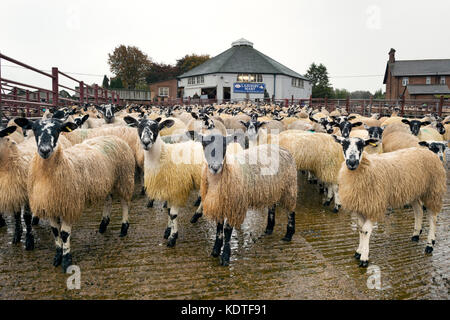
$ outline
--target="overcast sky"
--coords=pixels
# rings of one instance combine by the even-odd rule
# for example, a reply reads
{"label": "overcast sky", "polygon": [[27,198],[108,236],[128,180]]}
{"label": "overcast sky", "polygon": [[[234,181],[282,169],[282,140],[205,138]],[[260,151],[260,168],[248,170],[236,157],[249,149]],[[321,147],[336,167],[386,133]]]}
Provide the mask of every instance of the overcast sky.
{"label": "overcast sky", "polygon": [[[53,65],[63,71],[90,74],[72,76],[90,83],[101,83],[103,74],[111,75],[106,57],[117,46],[121,44],[137,46],[155,61],[174,64],[178,58],[190,53],[217,55],[230,47],[233,41],[243,37],[253,42],[256,49],[303,75],[312,62],[323,63],[328,69],[332,85],[337,88],[374,91],[384,87],[382,82],[389,49],[396,48],[398,60],[419,59],[441,59],[450,58],[449,26],[450,0],[406,1],[401,0],[295,1],[280,0],[276,1],[229,0],[225,1],[175,1],[171,0],[157,1],[60,1],[25,1],[16,0],[2,3],[0,17],[2,24],[0,50],[3,54],[48,71]],[[18,68],[6,67],[12,64],[2,60],[2,77],[40,85],[50,89],[50,81]]]}

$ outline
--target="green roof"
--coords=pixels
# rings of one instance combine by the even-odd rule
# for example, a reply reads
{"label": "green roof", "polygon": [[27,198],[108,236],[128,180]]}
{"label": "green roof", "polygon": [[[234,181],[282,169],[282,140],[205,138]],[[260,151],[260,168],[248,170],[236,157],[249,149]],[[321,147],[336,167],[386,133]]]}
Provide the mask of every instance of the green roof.
{"label": "green roof", "polygon": [[194,76],[218,73],[247,73],[270,74],[279,74],[302,79],[309,80],[309,79],[288,68],[260,52],[252,47],[252,43],[244,39],[241,39],[233,43],[233,46],[229,49],[187,72],[179,76],[178,78],[184,78]]}

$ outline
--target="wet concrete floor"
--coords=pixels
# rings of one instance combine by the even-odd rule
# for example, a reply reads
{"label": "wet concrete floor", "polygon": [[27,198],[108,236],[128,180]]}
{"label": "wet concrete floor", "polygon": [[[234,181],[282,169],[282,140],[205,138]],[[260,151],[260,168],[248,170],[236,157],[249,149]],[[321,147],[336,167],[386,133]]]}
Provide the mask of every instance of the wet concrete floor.
{"label": "wet concrete floor", "polygon": [[48,222],[42,222],[34,228],[36,247],[32,252],[25,251],[23,242],[19,245],[11,245],[14,226],[12,217],[6,217],[8,226],[0,229],[0,299],[444,299],[449,300],[450,238],[449,226],[450,194],[447,190],[443,212],[438,217],[436,244],[432,255],[424,255],[428,230],[426,213],[424,217],[424,231],[418,244],[410,241],[415,223],[412,209],[398,210],[388,214],[384,222],[378,224],[371,237],[370,254],[371,265],[379,266],[381,285],[378,290],[367,283],[375,283],[366,269],[361,269],[353,256],[359,238],[356,229],[356,217],[344,211],[334,215],[329,208],[322,207],[322,197],[315,186],[309,185],[300,174],[296,222],[296,232],[291,243],[281,241],[286,229],[287,218],[285,213],[277,210],[275,231],[271,236],[265,236],[266,213],[249,212],[241,230],[233,232],[231,262],[229,267],[220,267],[217,259],[210,256],[215,236],[215,225],[204,218],[194,225],[189,222],[194,210],[196,195],[192,194],[187,206],[179,217],[179,237],[175,248],[167,248],[163,235],[167,222],[167,214],[161,203],[155,202],[155,208],[146,209],[146,199],[137,192],[131,208],[129,235],[119,239],[121,220],[120,202],[114,202],[111,222],[106,233],[102,235],[97,232],[101,217],[101,207],[89,208],[72,230],[72,245],[73,261],[81,270],[81,290],[68,290],[66,284],[69,274],[63,274],[61,268],[53,268],[54,243]]}

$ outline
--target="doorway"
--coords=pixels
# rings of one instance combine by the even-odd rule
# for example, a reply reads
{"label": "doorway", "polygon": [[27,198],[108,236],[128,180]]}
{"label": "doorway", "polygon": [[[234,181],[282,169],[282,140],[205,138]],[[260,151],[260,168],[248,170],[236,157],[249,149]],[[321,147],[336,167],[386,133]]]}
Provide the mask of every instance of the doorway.
{"label": "doorway", "polygon": [[223,99],[226,100],[230,100],[231,98],[231,87],[223,87]]}

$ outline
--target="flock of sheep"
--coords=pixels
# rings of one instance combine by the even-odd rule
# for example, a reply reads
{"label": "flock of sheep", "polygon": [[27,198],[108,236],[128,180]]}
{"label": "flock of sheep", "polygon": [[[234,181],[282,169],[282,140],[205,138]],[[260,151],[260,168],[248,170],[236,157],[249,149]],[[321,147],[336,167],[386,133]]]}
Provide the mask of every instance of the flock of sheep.
{"label": "flock of sheep", "polygon": [[[398,116],[398,109],[389,117],[379,118],[376,114],[369,118],[337,109],[331,112],[306,106],[253,105],[242,103],[236,104],[197,106],[154,107],[130,105],[121,110],[112,105],[73,107],[47,110],[42,118],[34,120],[23,118],[12,119],[0,132],[0,213],[15,215],[14,244],[20,243],[23,231],[21,216],[26,224],[25,249],[34,249],[33,225],[41,218],[48,220],[55,240],[56,250],[53,264],[66,270],[72,263],[70,243],[72,228],[88,205],[103,202],[104,206],[99,232],[104,234],[109,223],[113,197],[120,199],[122,207],[121,237],[127,236],[131,201],[136,182],[149,197],[148,207],[152,207],[154,200],[165,202],[168,214],[168,223],[164,235],[169,247],[175,246],[178,235],[178,215],[192,191],[198,192],[197,208],[190,221],[194,223],[203,216],[215,222],[217,229],[212,255],[220,258],[221,265],[229,265],[231,252],[230,240],[233,229],[241,226],[249,209],[267,210],[266,234],[272,234],[277,206],[287,211],[288,219],[284,241],[290,241],[295,232],[295,211],[297,200],[297,173],[307,174],[309,183],[320,185],[320,192],[325,194],[325,207],[334,203],[333,213],[342,209],[357,213],[360,240],[355,255],[362,267],[367,267],[369,259],[369,241],[374,223],[383,219],[387,210],[411,205],[414,211],[415,223],[412,240],[417,242],[422,231],[423,211],[427,211],[430,224],[425,252],[431,253],[435,242],[436,220],[441,209],[446,188],[445,154],[450,132],[450,121],[433,114],[421,119],[407,119]],[[0,228],[6,225],[0,214]]]}

